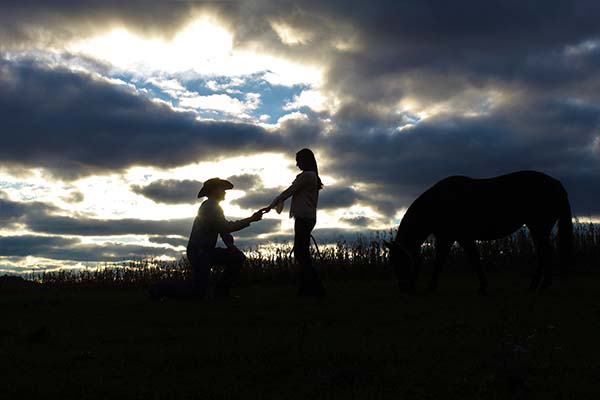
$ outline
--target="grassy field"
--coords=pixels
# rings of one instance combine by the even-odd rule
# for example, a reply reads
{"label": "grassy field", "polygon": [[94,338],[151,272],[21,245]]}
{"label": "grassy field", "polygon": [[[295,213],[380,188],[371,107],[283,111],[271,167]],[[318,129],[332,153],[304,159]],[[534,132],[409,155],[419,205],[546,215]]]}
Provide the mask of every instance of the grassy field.
{"label": "grassy field", "polygon": [[321,300],[297,300],[291,285],[249,286],[237,289],[238,302],[168,300],[152,303],[141,288],[43,288],[0,294],[1,325],[0,330],[0,372],[3,398],[154,399],[327,399],[331,398],[448,399],[595,399],[600,395],[600,276],[587,274],[571,277],[545,293],[526,293],[528,278],[515,273],[490,274],[490,293],[485,296],[476,295],[477,281],[471,274],[444,273],[438,293],[400,293],[392,280],[328,282],[329,297]]}

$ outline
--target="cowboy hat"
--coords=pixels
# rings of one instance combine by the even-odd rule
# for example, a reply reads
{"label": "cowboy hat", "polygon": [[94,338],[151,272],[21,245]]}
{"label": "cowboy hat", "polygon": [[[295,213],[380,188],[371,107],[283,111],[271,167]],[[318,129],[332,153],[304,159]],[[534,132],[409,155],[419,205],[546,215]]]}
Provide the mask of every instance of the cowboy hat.
{"label": "cowboy hat", "polygon": [[235,186],[229,181],[217,178],[212,178],[204,182],[203,186],[198,194],[198,198],[208,196],[208,194],[216,189],[220,189],[227,190],[231,189]]}

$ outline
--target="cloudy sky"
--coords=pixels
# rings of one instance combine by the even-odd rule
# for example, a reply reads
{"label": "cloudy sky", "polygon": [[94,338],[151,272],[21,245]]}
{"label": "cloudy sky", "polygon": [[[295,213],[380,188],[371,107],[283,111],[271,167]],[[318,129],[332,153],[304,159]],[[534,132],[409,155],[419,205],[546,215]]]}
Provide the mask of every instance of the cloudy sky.
{"label": "cloudy sky", "polygon": [[[83,266],[143,257],[180,257],[199,203],[196,195],[203,181],[214,176],[231,179],[236,188],[228,193],[224,208],[230,219],[242,218],[266,204],[296,177],[294,153],[305,146],[314,149],[324,183],[315,236],[322,241],[396,226],[412,199],[441,178],[453,174],[488,177],[522,169],[540,170],[560,179],[569,191],[574,214],[585,220],[600,219],[600,5],[597,1],[412,1],[166,1],[25,0],[0,2],[0,272]],[[286,241],[293,226],[286,213],[272,214],[236,236],[239,246]]]}

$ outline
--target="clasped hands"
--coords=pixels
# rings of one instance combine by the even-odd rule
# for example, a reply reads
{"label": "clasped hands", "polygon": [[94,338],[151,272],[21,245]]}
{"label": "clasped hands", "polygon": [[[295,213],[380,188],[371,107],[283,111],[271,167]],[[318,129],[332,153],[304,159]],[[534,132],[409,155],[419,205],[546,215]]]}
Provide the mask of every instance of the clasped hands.
{"label": "clasped hands", "polygon": [[263,214],[267,213],[271,210],[270,209],[269,207],[264,207],[253,213],[251,217],[249,217],[249,220],[252,222],[260,221],[262,218]]}
{"label": "clasped hands", "polygon": [[[257,221],[261,220],[263,215],[269,212],[274,207],[270,206],[268,206],[260,209],[253,214],[250,218],[251,221]],[[283,202],[282,202],[275,204],[275,208],[278,214],[282,212],[283,206]]]}

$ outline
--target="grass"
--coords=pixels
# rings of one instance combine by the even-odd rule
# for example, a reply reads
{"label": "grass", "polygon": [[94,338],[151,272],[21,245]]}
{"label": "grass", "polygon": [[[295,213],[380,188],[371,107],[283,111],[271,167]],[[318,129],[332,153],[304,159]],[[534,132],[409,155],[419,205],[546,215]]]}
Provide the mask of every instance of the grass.
{"label": "grass", "polygon": [[170,300],[156,303],[149,300],[141,288],[42,287],[1,295],[0,300],[3,322],[0,329],[0,370],[3,398],[154,399],[327,399],[332,398],[459,399],[593,399],[600,393],[600,286],[600,275],[574,275],[547,292],[534,294],[525,291],[529,279],[517,273],[490,273],[490,293],[484,297],[476,295],[477,283],[473,275],[449,270],[443,277],[438,293],[401,294],[392,280],[328,281],[329,296],[322,300],[296,300],[293,288],[286,285],[246,286],[235,290],[242,298],[238,303]]}
{"label": "grass", "polygon": [[[82,271],[65,271],[36,276],[37,284],[12,278],[0,285],[0,372],[3,398],[122,399],[368,399],[594,399],[600,396],[600,228],[593,224],[575,224],[574,240],[575,256],[569,279],[556,278],[556,286],[546,292],[529,294],[526,290],[536,257],[525,229],[503,239],[478,244],[483,264],[488,272],[490,287],[487,296],[476,295],[478,284],[459,247],[455,247],[442,275],[438,293],[400,293],[389,267],[382,241],[384,235],[322,247],[321,257],[313,256],[330,294],[323,300],[299,300],[290,284],[294,269],[289,246],[279,245],[267,250],[253,249],[235,290],[242,298],[239,302],[184,300],[151,301],[144,290],[154,279],[189,277],[189,266],[185,258],[172,263],[146,260]],[[434,252],[432,241],[422,246],[423,268],[421,285],[429,278]]]}

